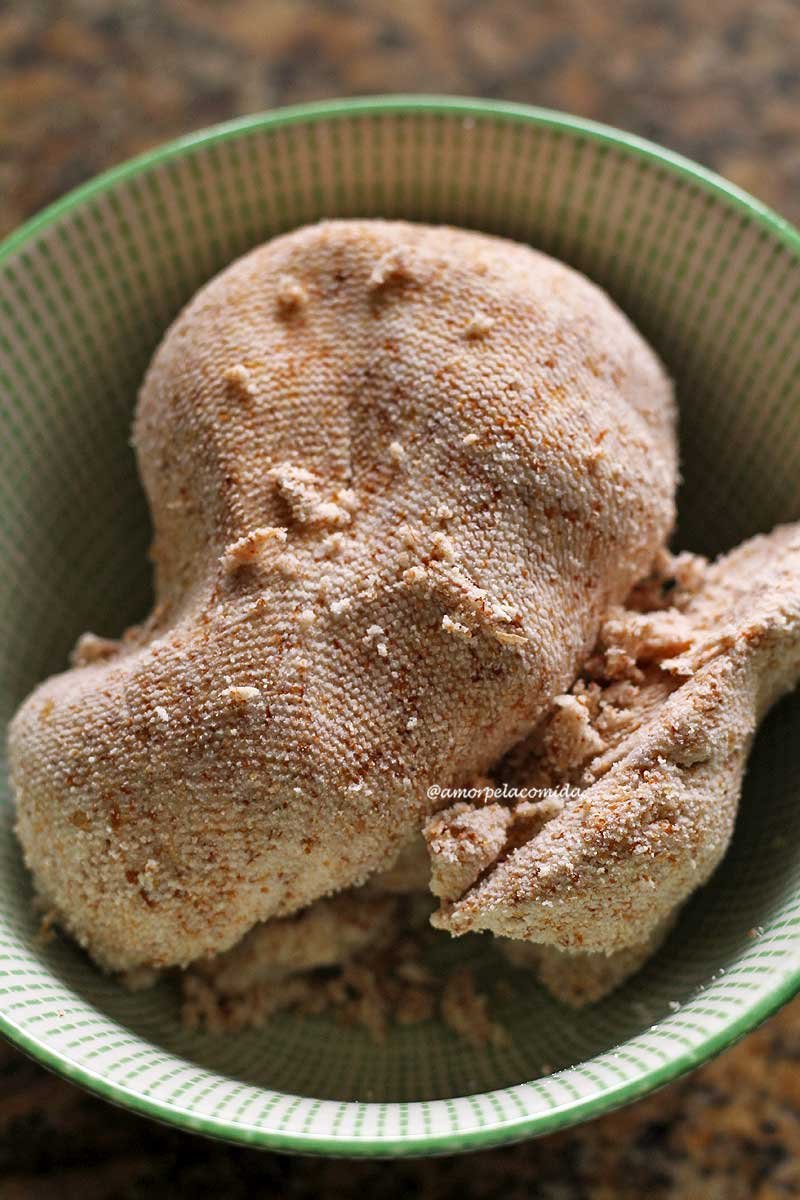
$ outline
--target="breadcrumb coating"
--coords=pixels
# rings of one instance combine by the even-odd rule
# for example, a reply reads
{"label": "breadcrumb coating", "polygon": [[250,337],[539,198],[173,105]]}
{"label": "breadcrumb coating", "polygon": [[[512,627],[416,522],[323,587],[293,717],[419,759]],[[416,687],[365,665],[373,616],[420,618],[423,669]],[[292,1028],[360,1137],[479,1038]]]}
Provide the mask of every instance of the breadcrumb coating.
{"label": "breadcrumb coating", "polygon": [[23,705],[10,728],[10,759],[20,838],[39,891],[63,925],[102,966],[119,970],[184,964],[227,950],[259,921],[287,916],[388,866],[435,808],[426,791],[479,775],[540,722],[555,696],[566,691],[594,642],[602,617],[645,572],[672,525],[676,461],[672,388],[654,354],[606,296],[582,276],[525,246],[471,232],[395,222],[329,221],[278,238],[243,257],[202,289],[168,331],[143,381],[133,437],[154,523],[155,610],[113,649],[84,641],[75,668],[42,684]]}
{"label": "breadcrumb coating", "polygon": [[[537,801],[458,803],[430,819],[423,839],[411,841],[392,869],[373,877],[364,888],[337,897],[343,912],[333,920],[334,902],[320,900],[298,919],[268,922],[204,970],[202,986],[190,975],[184,983],[186,1017],[211,1027],[234,1028],[264,1021],[279,1007],[307,1011],[310,1004],[352,1015],[381,1037],[389,1021],[425,1020],[437,1012],[453,1031],[477,1045],[504,1035],[491,1017],[487,996],[476,994],[472,979],[457,973],[448,979],[429,976],[399,907],[389,908],[393,896],[430,890],[441,902],[457,901],[513,851],[525,847],[564,810],[564,781],[590,795],[594,784],[628,753],[673,695],[687,697],[683,689],[719,646],[730,650],[740,636],[761,638],[771,631],[792,639],[793,587],[800,593],[800,531],[798,527],[753,540],[711,568],[699,556],[658,554],[655,568],[629,595],[624,609],[612,610],[603,624],[598,643],[569,694],[558,697],[534,736],[507,756],[495,773],[514,785],[550,789],[549,798]],[[568,945],[500,936],[496,945],[513,965],[533,972],[553,996],[576,1009],[601,999],[638,971],[664,941],[683,902],[647,893],[657,912],[672,904],[658,920],[639,912],[634,940],[615,949],[584,949],[577,938]],[[759,671],[773,674],[762,699],[791,684],[792,665],[799,662],[796,645],[792,657],[779,665],[780,678],[774,677],[776,658],[763,659]],[[301,970],[325,963],[342,971],[332,980],[287,973],[287,961]],[[396,977],[395,947],[404,944],[403,973],[420,972],[423,984],[409,989]],[[487,777],[474,780],[471,791],[496,794],[498,781]],[[596,847],[597,873],[603,876],[614,862]],[[731,763],[723,759],[717,784],[730,785]],[[694,798],[697,805],[715,802],[718,791]],[[294,941],[304,932],[304,951],[299,954]],[[624,900],[630,884],[616,879]],[[596,888],[604,905],[609,898]],[[736,802],[726,815],[732,821]]]}
{"label": "breadcrumb coating", "polygon": [[[748,753],[757,726],[769,707],[795,684],[800,674],[800,525],[790,525],[750,540],[709,567],[692,559],[678,606],[651,611],[612,610],[602,629],[597,652],[568,696],[560,699],[523,753],[517,752],[511,774],[528,785],[545,786],[568,779],[581,790],[524,845],[505,844],[476,882],[434,915],[433,924],[457,934],[487,929],[502,937],[591,954],[614,955],[644,946],[697,886],[705,882],[724,854],[732,832]],[[436,873],[443,823],[454,829],[466,816],[451,809],[428,824],[427,835]],[[619,654],[627,664],[627,680],[619,678]]]}
{"label": "breadcrumb coating", "polygon": [[221,1034],[265,1025],[276,1013],[287,1010],[303,1014],[328,1013],[340,1021],[364,1026],[376,1041],[382,1041],[390,1024],[412,1024],[438,1017],[457,1035],[471,1045],[504,1044],[509,1037],[491,1014],[488,995],[478,990],[471,970],[461,967],[449,972],[433,971],[424,958],[433,934],[427,923],[430,905],[421,894],[403,899],[380,890],[388,875],[381,875],[362,888],[317,902],[297,916],[273,919],[255,928],[229,951],[206,962],[194,963],[181,977],[183,1023]]}
{"label": "breadcrumb coating", "polygon": [[676,913],[657,925],[643,941],[609,954],[598,952],[566,951],[552,945],[537,944],[527,941],[499,939],[498,943],[506,958],[515,966],[533,971],[540,981],[555,998],[577,1009],[602,999],[639,971],[646,962],[659,949],[673,925]]}

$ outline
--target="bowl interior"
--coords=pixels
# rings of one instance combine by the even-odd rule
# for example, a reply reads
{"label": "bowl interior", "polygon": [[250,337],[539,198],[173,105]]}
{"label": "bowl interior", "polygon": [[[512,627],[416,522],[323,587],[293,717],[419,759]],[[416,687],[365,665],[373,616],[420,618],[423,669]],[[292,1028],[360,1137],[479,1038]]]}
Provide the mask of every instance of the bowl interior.
{"label": "bowl interior", "polygon": [[[683,463],[678,545],[712,554],[800,513],[800,298],[797,243],[780,222],[691,167],[630,140],[550,114],[476,103],[396,100],[341,104],[252,119],[158,152],[83,189],[10,241],[0,262],[0,547],[5,567],[0,580],[0,717],[5,721],[36,680],[63,667],[68,650],[83,629],[113,635],[144,614],[149,604],[148,520],[127,438],[137,383],[167,323],[200,284],[241,252],[274,234],[326,215],[383,215],[470,226],[529,242],[579,267],[608,290],[660,352],[677,383]],[[512,988],[495,1010],[513,1036],[509,1049],[471,1050],[434,1022],[395,1031],[377,1049],[365,1034],[316,1018],[281,1018],[263,1032],[222,1038],[188,1034],[178,1024],[176,999],[168,986],[128,995],[62,941],[40,945],[7,802],[0,843],[5,865],[0,882],[0,1018],[6,1031],[46,1062],[124,1103],[207,1132],[292,1149],[396,1153],[486,1144],[578,1119],[647,1090],[745,1031],[790,991],[800,962],[800,787],[800,700],[788,699],[767,720],[753,752],[734,847],[711,883],[691,902],[667,945],[636,979],[606,1001],[578,1014],[560,1007],[479,938],[441,944],[440,962],[471,961],[489,991],[503,978]]]}

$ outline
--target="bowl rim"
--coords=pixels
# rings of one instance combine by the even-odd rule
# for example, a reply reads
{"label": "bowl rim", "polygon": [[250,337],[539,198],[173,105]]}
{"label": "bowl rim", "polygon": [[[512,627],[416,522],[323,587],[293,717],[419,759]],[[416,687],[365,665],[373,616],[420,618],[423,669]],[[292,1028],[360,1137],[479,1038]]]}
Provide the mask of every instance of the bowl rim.
{"label": "bowl rim", "polygon": [[[289,1132],[235,1123],[213,1116],[198,1116],[190,1110],[165,1103],[103,1078],[55,1051],[0,1011],[0,1034],[42,1066],[111,1103],[163,1123],[219,1140],[275,1151],[350,1157],[400,1157],[484,1149],[563,1129],[609,1112],[672,1082],[723,1051],[759,1025],[800,991],[800,962],[738,1016],[659,1066],[642,1069],[636,1076],[579,1099],[570,1099],[546,1111],[489,1122],[473,1130],[368,1136]],[[0,266],[55,221],[124,180],[200,146],[218,143],[255,131],[369,114],[438,113],[533,124],[614,146],[683,177],[741,212],[800,258],[800,233],[790,222],[734,184],[688,158],[637,135],[588,119],[541,107],[506,101],[431,94],[388,94],[310,102],[248,115],[206,127],[169,141],[106,170],[42,209],[0,242]],[[351,1101],[361,1108],[408,1108],[408,1102]],[[476,1092],[474,1098],[492,1094]]]}

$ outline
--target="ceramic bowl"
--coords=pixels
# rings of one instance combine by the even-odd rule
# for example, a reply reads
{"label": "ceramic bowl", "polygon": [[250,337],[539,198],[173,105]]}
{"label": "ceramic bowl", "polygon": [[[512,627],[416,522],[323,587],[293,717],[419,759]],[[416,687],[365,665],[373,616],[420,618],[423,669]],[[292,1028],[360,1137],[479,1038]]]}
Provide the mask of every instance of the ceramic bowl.
{"label": "ceramic bowl", "polygon": [[[198,286],[243,251],[280,232],[324,216],[394,216],[473,227],[528,242],[571,263],[607,289],[659,351],[676,381],[681,410],[683,472],[677,545],[711,554],[800,513],[800,238],[786,223],[734,187],[684,159],[626,134],[557,113],[471,100],[393,97],[318,104],[256,116],[194,134],[108,172],[34,218],[0,248],[0,650],[0,710],[5,720],[37,680],[64,667],[68,650],[85,628],[111,636],[144,614],[149,605],[148,518],[128,438],[138,381],[165,327]],[[486,1147],[573,1124],[646,1094],[730,1045],[800,988],[800,700],[789,698],[774,711],[757,737],[733,846],[711,882],[690,902],[667,944],[636,978],[606,1000],[579,1013],[559,1006],[526,977],[502,965],[489,939],[441,940],[441,961],[470,961],[487,988],[509,974],[517,997],[497,1004],[497,1016],[512,1034],[509,1047],[469,1048],[436,1022],[398,1029],[377,1047],[365,1032],[320,1017],[281,1017],[265,1031],[222,1037],[187,1032],[179,1023],[177,996],[166,982],[150,992],[127,993],[61,938],[42,944],[6,797],[0,843],[0,1028],[16,1045],[67,1078],[140,1113],[209,1135],[273,1149],[344,1155],[409,1155]]]}

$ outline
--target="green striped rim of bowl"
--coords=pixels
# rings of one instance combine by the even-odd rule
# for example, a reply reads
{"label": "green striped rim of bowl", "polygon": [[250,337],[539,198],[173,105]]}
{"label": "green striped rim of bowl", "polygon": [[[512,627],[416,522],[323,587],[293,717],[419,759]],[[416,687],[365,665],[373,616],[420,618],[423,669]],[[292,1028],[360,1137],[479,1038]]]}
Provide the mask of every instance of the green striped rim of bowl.
{"label": "green striped rim of bowl", "polygon": [[800,251],[800,232],[786,219],[742,189],[711,170],[678,153],[642,137],[593,120],[533,105],[453,96],[392,94],[311,102],[236,118],[190,133],[122,162],[72,190],[34,215],[0,242],[0,261],[16,251],[36,233],[87,200],[113,187],[117,182],[196,147],[238,138],[246,132],[365,114],[442,113],[477,119],[483,117],[518,122],[532,122],[536,125],[575,134],[627,150],[651,162],[663,164],[734,205],[796,251]]}
{"label": "green striped rim of bowl", "polygon": [[[160,1096],[156,1076],[145,1088],[113,1078],[106,1062],[93,1069],[87,1059],[56,1046],[45,1024],[55,1013],[37,1006],[36,989],[45,989],[44,1002],[55,1003],[44,982],[47,967],[35,966],[29,945],[8,925],[0,931],[0,1032],[40,1063],[110,1101],[150,1117],[210,1136],[277,1150],[355,1156],[430,1154],[485,1147],[552,1131],[607,1112],[669,1082],[735,1042],[800,990],[800,902],[797,898],[768,928],[752,999],[746,999],[756,950],[736,956],[723,985],[718,978],[696,991],[678,1011],[660,1013],[656,1022],[617,1046],[538,1079],[439,1098],[382,1101],[326,1099],[250,1085],[157,1050],[150,1065],[179,1081],[171,1093]],[[245,118],[192,134],[114,168],[66,196],[23,225],[0,246],[0,270],[26,253],[48,230],[124,184],[201,150],[209,152],[255,133],[358,120],[362,118],[434,115],[453,120],[535,128],[614,150],[663,176],[680,177],[702,196],[734,212],[793,259],[800,260],[800,236],[787,222],[735,187],[686,159],[634,136],[585,120],[515,104],[455,98],[388,96],[311,104]],[[120,1040],[121,1053],[148,1057],[145,1037]],[[11,965],[15,957],[29,960],[30,976],[16,976]],[[767,506],[762,519],[773,516]]]}

